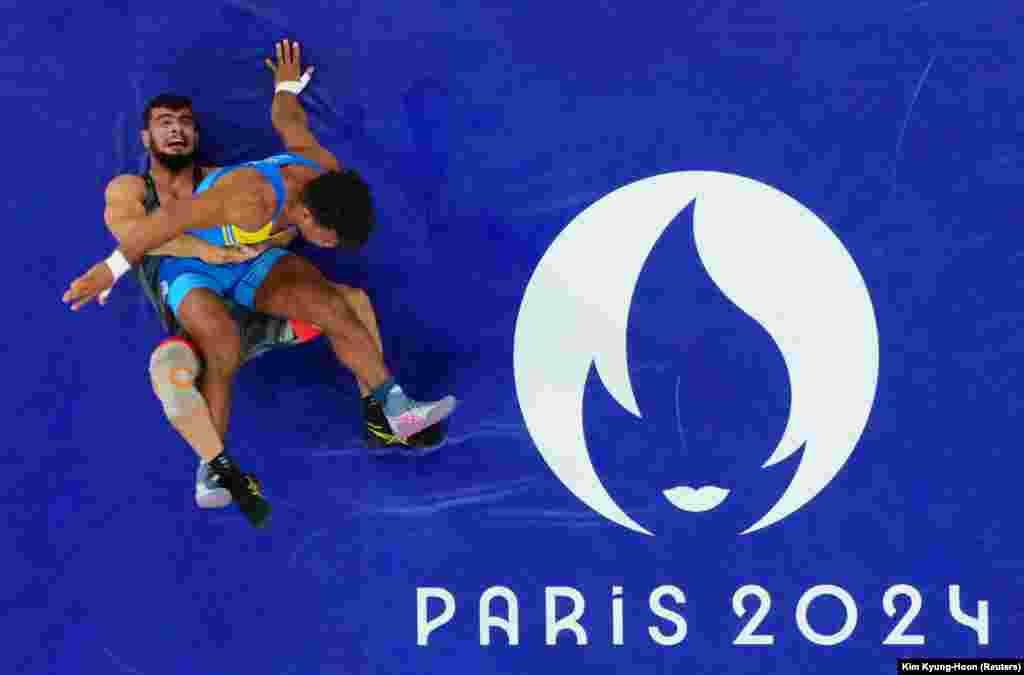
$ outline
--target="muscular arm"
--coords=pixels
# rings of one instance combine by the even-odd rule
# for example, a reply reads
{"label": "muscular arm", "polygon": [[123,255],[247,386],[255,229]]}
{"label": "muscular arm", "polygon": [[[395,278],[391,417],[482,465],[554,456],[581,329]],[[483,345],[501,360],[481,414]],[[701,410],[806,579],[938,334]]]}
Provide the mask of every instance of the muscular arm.
{"label": "muscular arm", "polygon": [[[275,93],[272,103],[271,114],[273,126],[288,151],[314,161],[327,170],[339,170],[339,164],[334,155],[322,147],[309,128],[308,117],[296,95],[285,91]],[[266,63],[274,74],[275,86],[283,82],[294,82],[300,80],[301,66],[301,50],[298,42],[284,40],[276,43],[277,64],[267,58]],[[308,68],[307,75],[312,72],[312,68]]]}
{"label": "muscular arm", "polygon": [[[145,190],[143,181],[137,176],[129,175],[115,177],[108,185],[106,191],[106,205],[104,213],[104,220],[111,233],[120,241],[124,239],[127,233],[139,219],[145,218],[144,198]],[[177,257],[200,257],[209,252],[210,244],[192,235],[184,234],[149,252],[150,254]]]}
{"label": "muscular arm", "polygon": [[170,203],[159,208],[148,215],[136,215],[125,218],[125,223],[115,235],[119,240],[121,252],[130,263],[135,263],[146,253],[154,250],[190,230],[218,226],[229,222],[244,229],[257,229],[273,216],[274,202],[267,199],[267,191],[272,189],[255,170],[251,171],[242,169],[224,177],[212,188],[191,198]]}
{"label": "muscular arm", "polygon": [[316,162],[326,170],[338,170],[340,165],[332,153],[321,146],[309,127],[308,117],[297,96],[287,92],[279,92],[274,95],[271,110],[271,117],[274,128],[288,151]]}

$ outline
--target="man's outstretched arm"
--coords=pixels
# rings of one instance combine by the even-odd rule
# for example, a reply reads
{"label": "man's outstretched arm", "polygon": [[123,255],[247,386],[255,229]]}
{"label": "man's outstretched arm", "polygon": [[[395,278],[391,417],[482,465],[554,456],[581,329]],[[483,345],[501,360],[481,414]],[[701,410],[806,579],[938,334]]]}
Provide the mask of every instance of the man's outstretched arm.
{"label": "man's outstretched arm", "polygon": [[[335,156],[321,145],[310,129],[307,115],[295,92],[277,91],[278,85],[291,82],[299,83],[301,75],[301,55],[299,43],[286,40],[276,44],[276,65],[269,58],[265,62],[274,74],[275,93],[271,108],[271,117],[274,128],[288,151],[316,162],[326,170],[339,170],[339,164]],[[306,70],[307,76],[313,72],[313,66]]]}

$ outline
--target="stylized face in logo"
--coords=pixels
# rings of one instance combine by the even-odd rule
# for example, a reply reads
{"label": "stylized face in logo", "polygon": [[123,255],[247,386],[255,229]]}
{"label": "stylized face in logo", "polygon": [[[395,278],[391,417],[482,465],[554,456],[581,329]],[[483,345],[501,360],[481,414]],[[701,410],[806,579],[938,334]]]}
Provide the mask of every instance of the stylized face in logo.
{"label": "stylized face in logo", "polygon": [[[674,172],[635,182],[606,196],[579,214],[552,243],[530,280],[520,309],[515,332],[514,363],[517,393],[528,430],[553,473],[584,503],[616,524],[652,535],[622,510],[604,487],[591,461],[583,429],[583,391],[591,365],[610,394],[625,409],[640,418],[626,359],[627,322],[635,288],[646,260],[666,228],[694,200],[694,233],[698,255],[711,280],[736,306],[764,328],[780,350],[790,377],[791,405],[785,432],[763,467],[780,463],[804,447],[794,478],[778,502],[743,534],[774,524],[806,505],[830,483],[851,455],[863,431],[874,400],[878,377],[879,342],[873,308],[864,281],[846,249],[825,223],[791,197],[754,180],[716,172]],[[694,488],[683,485],[664,492],[669,501],[685,511],[709,511],[725,500],[729,491],[713,486]]]}

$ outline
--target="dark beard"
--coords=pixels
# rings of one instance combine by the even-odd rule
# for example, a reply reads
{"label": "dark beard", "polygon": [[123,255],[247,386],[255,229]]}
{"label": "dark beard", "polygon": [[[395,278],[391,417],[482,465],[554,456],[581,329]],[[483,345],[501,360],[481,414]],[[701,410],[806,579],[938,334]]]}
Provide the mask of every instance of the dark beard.
{"label": "dark beard", "polygon": [[195,151],[188,154],[167,154],[157,151],[153,151],[153,157],[154,161],[169,170],[171,173],[176,174],[192,166],[196,157]]}

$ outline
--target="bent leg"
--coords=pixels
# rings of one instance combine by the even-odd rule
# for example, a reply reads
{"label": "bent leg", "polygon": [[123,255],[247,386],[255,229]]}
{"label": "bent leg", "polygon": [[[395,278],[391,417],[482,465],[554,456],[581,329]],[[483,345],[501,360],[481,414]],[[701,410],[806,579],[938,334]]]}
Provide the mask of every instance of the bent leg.
{"label": "bent leg", "polygon": [[[237,323],[231,315],[222,296],[233,281],[237,268],[216,268],[186,261],[177,265],[165,265],[160,272],[171,278],[162,280],[168,302],[180,324],[192,338],[205,358],[205,366],[201,378],[200,391],[206,402],[211,422],[222,443],[227,433],[232,380],[242,361],[241,339]],[[266,526],[271,506],[261,494],[259,482],[252,475],[244,474],[227,452],[221,452],[198,469],[196,500],[200,506],[222,506],[234,500],[250,523],[258,527]],[[231,499],[213,499],[222,488],[230,494]]]}
{"label": "bent leg", "polygon": [[[328,338],[337,357],[369,389],[376,388],[388,381],[391,377],[374,337],[360,319],[341,291],[326,279],[319,270],[306,260],[294,255],[285,255],[276,258],[266,276],[252,294],[251,304],[256,310],[264,313],[308,322],[320,327]],[[246,297],[238,297],[240,303],[245,304]]]}
{"label": "bent leg", "polygon": [[[237,325],[220,296],[206,288],[194,288],[184,299],[178,308],[177,314],[180,322],[202,351],[206,362],[201,381],[201,391],[209,407],[211,419],[221,438],[225,440],[227,433],[232,384],[234,375],[242,363],[241,340]],[[209,477],[214,485],[225,488],[250,523],[257,527],[265,527],[270,514],[270,505],[262,495],[259,482],[252,475],[244,474],[227,452],[223,452],[207,463]],[[200,467],[199,480],[205,483],[204,467]],[[197,501],[204,499],[197,487]]]}
{"label": "bent leg", "polygon": [[438,401],[422,402],[409,398],[390,375],[374,338],[338,289],[332,284],[308,261],[282,251],[269,251],[255,263],[235,293],[235,298],[243,305],[253,307],[261,312],[309,322],[320,327],[328,337],[339,360],[348,367],[382,405],[384,414],[396,437],[404,440],[448,417],[458,404],[454,397],[448,396]]}

